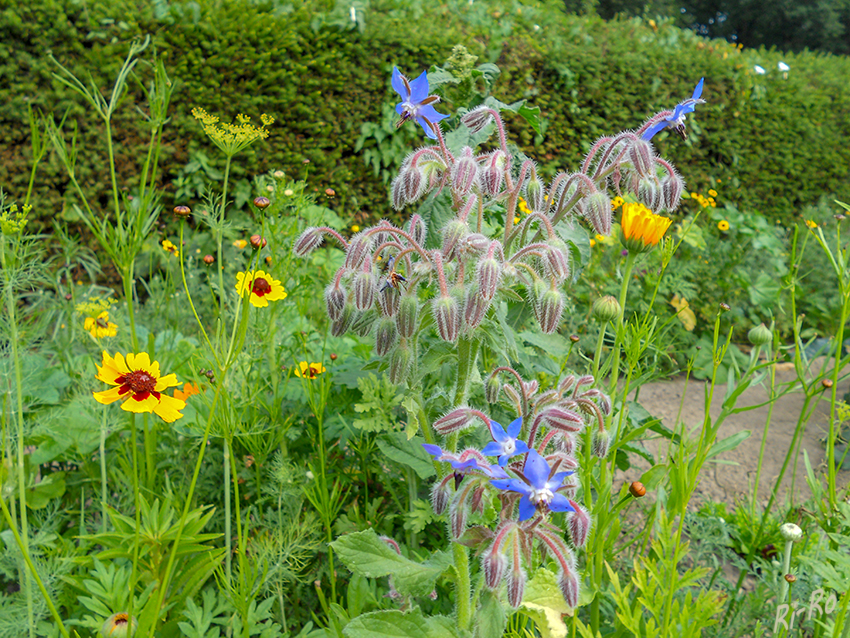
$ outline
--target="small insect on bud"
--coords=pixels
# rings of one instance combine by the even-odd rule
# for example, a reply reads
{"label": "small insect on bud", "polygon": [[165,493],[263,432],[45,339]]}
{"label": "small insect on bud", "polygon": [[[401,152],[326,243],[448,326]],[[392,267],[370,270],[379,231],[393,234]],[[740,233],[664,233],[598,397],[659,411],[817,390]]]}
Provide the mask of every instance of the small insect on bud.
{"label": "small insect on bud", "polygon": [[498,402],[501,385],[497,375],[494,375],[489,377],[485,384],[485,400],[492,405]]}
{"label": "small insect on bud", "polygon": [[173,212],[178,218],[188,218],[191,214],[191,210],[189,206],[183,205],[179,205],[174,207]]}
{"label": "small insect on bud", "polygon": [[584,216],[593,227],[596,233],[607,236],[611,234],[612,214],[611,201],[607,194],[601,191],[597,191],[587,197],[584,201],[585,207],[584,212]]}
{"label": "small insect on bud", "polygon": [[390,357],[389,375],[390,381],[394,384],[398,385],[404,382],[409,372],[412,359],[412,352],[407,340],[402,339],[392,353]]}
{"label": "small insect on bud", "polygon": [[592,310],[594,317],[603,323],[611,321],[619,317],[621,310],[618,300],[612,296],[608,295],[600,298],[595,301],[593,305]]}
{"label": "small insect on bud", "polygon": [[771,342],[773,338],[771,330],[766,327],[764,323],[761,323],[760,325],[753,328],[748,332],[748,338],[751,343],[756,346],[763,346]]}
{"label": "small insect on bud", "polygon": [[607,457],[610,447],[611,439],[609,434],[605,431],[596,431],[594,433],[591,450],[594,456],[598,458],[603,459]]}
{"label": "small insect on bud", "polygon": [[439,336],[445,341],[452,343],[456,341],[459,334],[461,321],[459,305],[456,299],[452,296],[442,296],[434,299],[432,303],[432,310]]}
{"label": "small insect on bud", "polygon": [[559,326],[564,308],[565,302],[563,293],[557,289],[550,289],[543,294],[536,305],[537,317],[542,331],[546,334],[551,334],[555,332]]}
{"label": "small insect on bud", "polygon": [[725,302],[721,302],[723,303],[720,303],[720,308],[723,312],[727,312],[731,310],[731,306]]}
{"label": "small insect on bud", "polygon": [[415,333],[417,324],[419,308],[419,300],[415,294],[404,294],[399,303],[399,309],[396,315],[396,322],[399,334],[405,338],[411,338]]}
{"label": "small insect on bud", "polygon": [[256,197],[253,201],[254,206],[260,210],[264,210],[270,206],[271,202],[267,197]]}
{"label": "small insect on bud", "polygon": [[500,552],[486,551],[482,557],[481,564],[485,579],[485,584],[488,589],[494,590],[499,588],[505,576],[507,561],[506,557]]}
{"label": "small insect on bud", "polygon": [[655,155],[652,145],[648,142],[642,139],[636,139],[629,148],[628,155],[637,174],[642,178],[654,176],[655,172]]}
{"label": "small insect on bud", "polygon": [[250,237],[250,243],[253,249],[258,250],[267,246],[267,241],[265,238],[255,234]]}
{"label": "small insect on bud", "polygon": [[323,236],[322,231],[317,228],[307,228],[301,235],[296,242],[293,249],[297,257],[305,257],[321,244],[323,240]]}
{"label": "small insect on bud", "polygon": [[644,485],[640,482],[635,481],[630,484],[629,489],[630,494],[635,498],[639,498],[643,497],[646,493],[646,489]]}
{"label": "small insect on bud", "polygon": [[376,354],[380,357],[385,356],[395,344],[397,336],[397,330],[395,320],[389,317],[385,317],[379,323],[376,332],[375,340],[376,348]]}

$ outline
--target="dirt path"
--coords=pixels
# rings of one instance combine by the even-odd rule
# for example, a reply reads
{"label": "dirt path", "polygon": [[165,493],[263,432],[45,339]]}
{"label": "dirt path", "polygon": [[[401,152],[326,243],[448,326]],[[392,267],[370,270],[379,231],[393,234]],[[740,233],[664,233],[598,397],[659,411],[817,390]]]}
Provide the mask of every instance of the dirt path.
{"label": "dirt path", "polygon": [[[752,434],[736,448],[715,457],[703,467],[700,483],[691,502],[693,508],[706,501],[724,502],[731,505],[740,500],[748,501],[753,491],[761,443],[768,414],[768,405],[729,416],[719,430],[718,441],[743,430],[749,430]],[[704,419],[704,402],[705,382],[692,380],[686,383],[684,378],[645,385],[640,391],[639,402],[652,415],[661,418],[665,426],[674,429],[681,404],[681,417],[695,436]],[[796,478],[793,489],[793,504],[800,504],[812,494],[807,484],[803,453],[805,449],[816,475],[826,475],[826,451],[822,440],[826,436],[829,419],[829,390],[824,390],[803,435],[799,450],[790,463],[780,487],[777,504],[792,500],[791,486],[796,465]],[[775,481],[779,475],[795,431],[804,400],[802,392],[793,392],[782,397],[775,403],[768,433],[758,491],[759,504],[766,504]],[[757,405],[767,400],[767,388],[759,386],[749,388],[738,398],[737,407]],[[618,472],[617,479],[623,481],[637,480],[649,464],[638,457],[632,456],[633,467],[626,473]],[[710,411],[713,419],[720,413],[727,386],[721,385],[716,388]],[[658,461],[666,457],[667,443],[655,440],[645,445]],[[777,374],[777,383],[793,380],[796,374],[790,364],[780,364]],[[837,488],[846,487],[850,481],[850,471],[838,471]],[[848,383],[840,384],[838,394],[839,400],[848,389]]]}

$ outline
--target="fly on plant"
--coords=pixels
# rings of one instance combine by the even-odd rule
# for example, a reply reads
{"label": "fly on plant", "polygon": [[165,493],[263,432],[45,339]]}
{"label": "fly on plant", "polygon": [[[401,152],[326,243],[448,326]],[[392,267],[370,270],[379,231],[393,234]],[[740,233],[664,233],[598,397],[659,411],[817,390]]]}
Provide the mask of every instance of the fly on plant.
{"label": "fly on plant", "polygon": [[394,264],[395,257],[393,256],[389,258],[386,266],[387,276],[379,292],[383,292],[388,287],[390,287],[397,290],[404,285],[407,281],[405,277],[395,271]]}

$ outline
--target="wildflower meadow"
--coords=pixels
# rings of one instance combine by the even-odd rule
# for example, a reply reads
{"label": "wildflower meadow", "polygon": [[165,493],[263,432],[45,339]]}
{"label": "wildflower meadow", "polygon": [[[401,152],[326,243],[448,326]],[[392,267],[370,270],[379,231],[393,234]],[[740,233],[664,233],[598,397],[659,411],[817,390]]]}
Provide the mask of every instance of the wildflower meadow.
{"label": "wildflower meadow", "polygon": [[[222,83],[222,100],[204,102],[180,92],[179,55],[158,31],[135,33],[139,21],[129,9],[124,22],[90,22],[89,41],[108,43],[104,70],[45,49],[43,80],[67,97],[54,104],[26,103],[22,173],[0,189],[0,637],[365,638],[850,637],[850,334],[850,263],[846,224],[850,209],[837,189],[792,206],[795,172],[771,182],[789,190],[769,201],[786,216],[756,208],[743,159],[712,134],[744,111],[727,94],[766,101],[798,68],[782,60],[771,78],[734,45],[637,18],[621,28],[643,30],[645,47],[674,45],[692,49],[692,62],[634,82],[652,86],[652,101],[619,91],[620,112],[604,117],[545,108],[556,89],[507,90],[504,77],[524,73],[503,49],[477,52],[473,39],[373,58],[381,80],[350,67],[343,83],[306,72],[292,77],[292,108],[268,108],[262,90],[234,107]],[[428,31],[429,12],[391,1],[311,8],[245,2],[239,21],[305,21],[309,42],[331,32],[342,52],[381,11]],[[541,47],[560,5],[516,2],[501,8],[471,1],[441,6],[486,34],[523,23]],[[155,21],[198,30],[205,3],[157,3]],[[276,130],[297,121],[303,154],[275,163]],[[363,185],[325,178],[349,170],[369,169],[383,200],[366,198]],[[350,110],[358,114],[358,140],[333,141]],[[706,486],[736,483],[729,498],[712,497]],[[728,59],[741,79],[734,85],[716,70]],[[244,61],[234,54],[225,73],[237,76]],[[178,172],[173,169],[179,143],[189,149]],[[576,73],[564,59],[559,82]],[[351,150],[340,159],[325,140]],[[188,137],[171,136],[178,121]]]}

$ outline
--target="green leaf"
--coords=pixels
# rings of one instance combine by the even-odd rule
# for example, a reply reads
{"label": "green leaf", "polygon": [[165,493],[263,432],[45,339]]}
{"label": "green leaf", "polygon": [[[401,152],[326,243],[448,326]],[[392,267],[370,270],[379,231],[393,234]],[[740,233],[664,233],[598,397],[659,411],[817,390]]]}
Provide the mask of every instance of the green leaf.
{"label": "green leaf", "polygon": [[524,612],[534,620],[542,638],[565,638],[567,634],[567,627],[562,619],[562,615],[572,613],[565,600],[557,583],[557,576],[548,569],[540,568],[527,584],[521,605]]}
{"label": "green leaf", "polygon": [[416,399],[412,396],[409,396],[400,403],[405,409],[407,411],[408,419],[407,425],[405,429],[405,433],[408,439],[412,439],[418,432],[421,426],[418,417],[421,407]]}
{"label": "green leaf", "polygon": [[371,529],[342,536],[330,544],[341,560],[353,573],[370,578],[377,578],[392,575],[395,587],[403,595],[427,596],[433,590],[436,580],[448,567],[451,561],[449,555],[443,552],[436,553],[423,563],[418,563],[398,554],[376,535],[374,530]]}
{"label": "green leaf", "polygon": [[736,448],[742,442],[751,436],[751,430],[742,430],[722,440],[716,442],[709,450],[705,459],[709,459],[722,453]]}
{"label": "green leaf", "polygon": [[489,590],[483,590],[481,597],[481,602],[477,616],[477,621],[474,634],[474,638],[502,638],[507,624],[507,617],[505,609],[496,593]]}
{"label": "green leaf", "polygon": [[66,488],[64,477],[64,472],[53,472],[42,478],[40,482],[33,486],[28,488],[26,492],[27,505],[34,510],[41,509],[47,506],[52,500],[60,498],[65,492]]}
{"label": "green leaf", "polygon": [[568,341],[561,335],[557,334],[545,334],[527,331],[522,331],[518,335],[522,340],[535,346],[543,350],[543,352],[558,358],[563,358],[568,354],[569,350]]}
{"label": "green leaf", "polygon": [[343,634],[349,638],[461,638],[466,634],[458,630],[456,620],[442,616],[425,617],[418,608],[406,613],[395,610],[378,611],[365,614],[353,619],[343,630]]}
{"label": "green leaf", "polygon": [[641,475],[640,482],[643,483],[647,490],[653,490],[664,477],[667,472],[667,467],[664,463],[663,464],[655,465]]}
{"label": "green leaf", "polygon": [[392,460],[406,465],[412,468],[420,478],[424,480],[433,477],[436,473],[431,457],[421,445],[426,441],[421,437],[416,436],[410,439],[402,432],[392,432],[380,436],[377,440],[377,445],[386,456]]}

